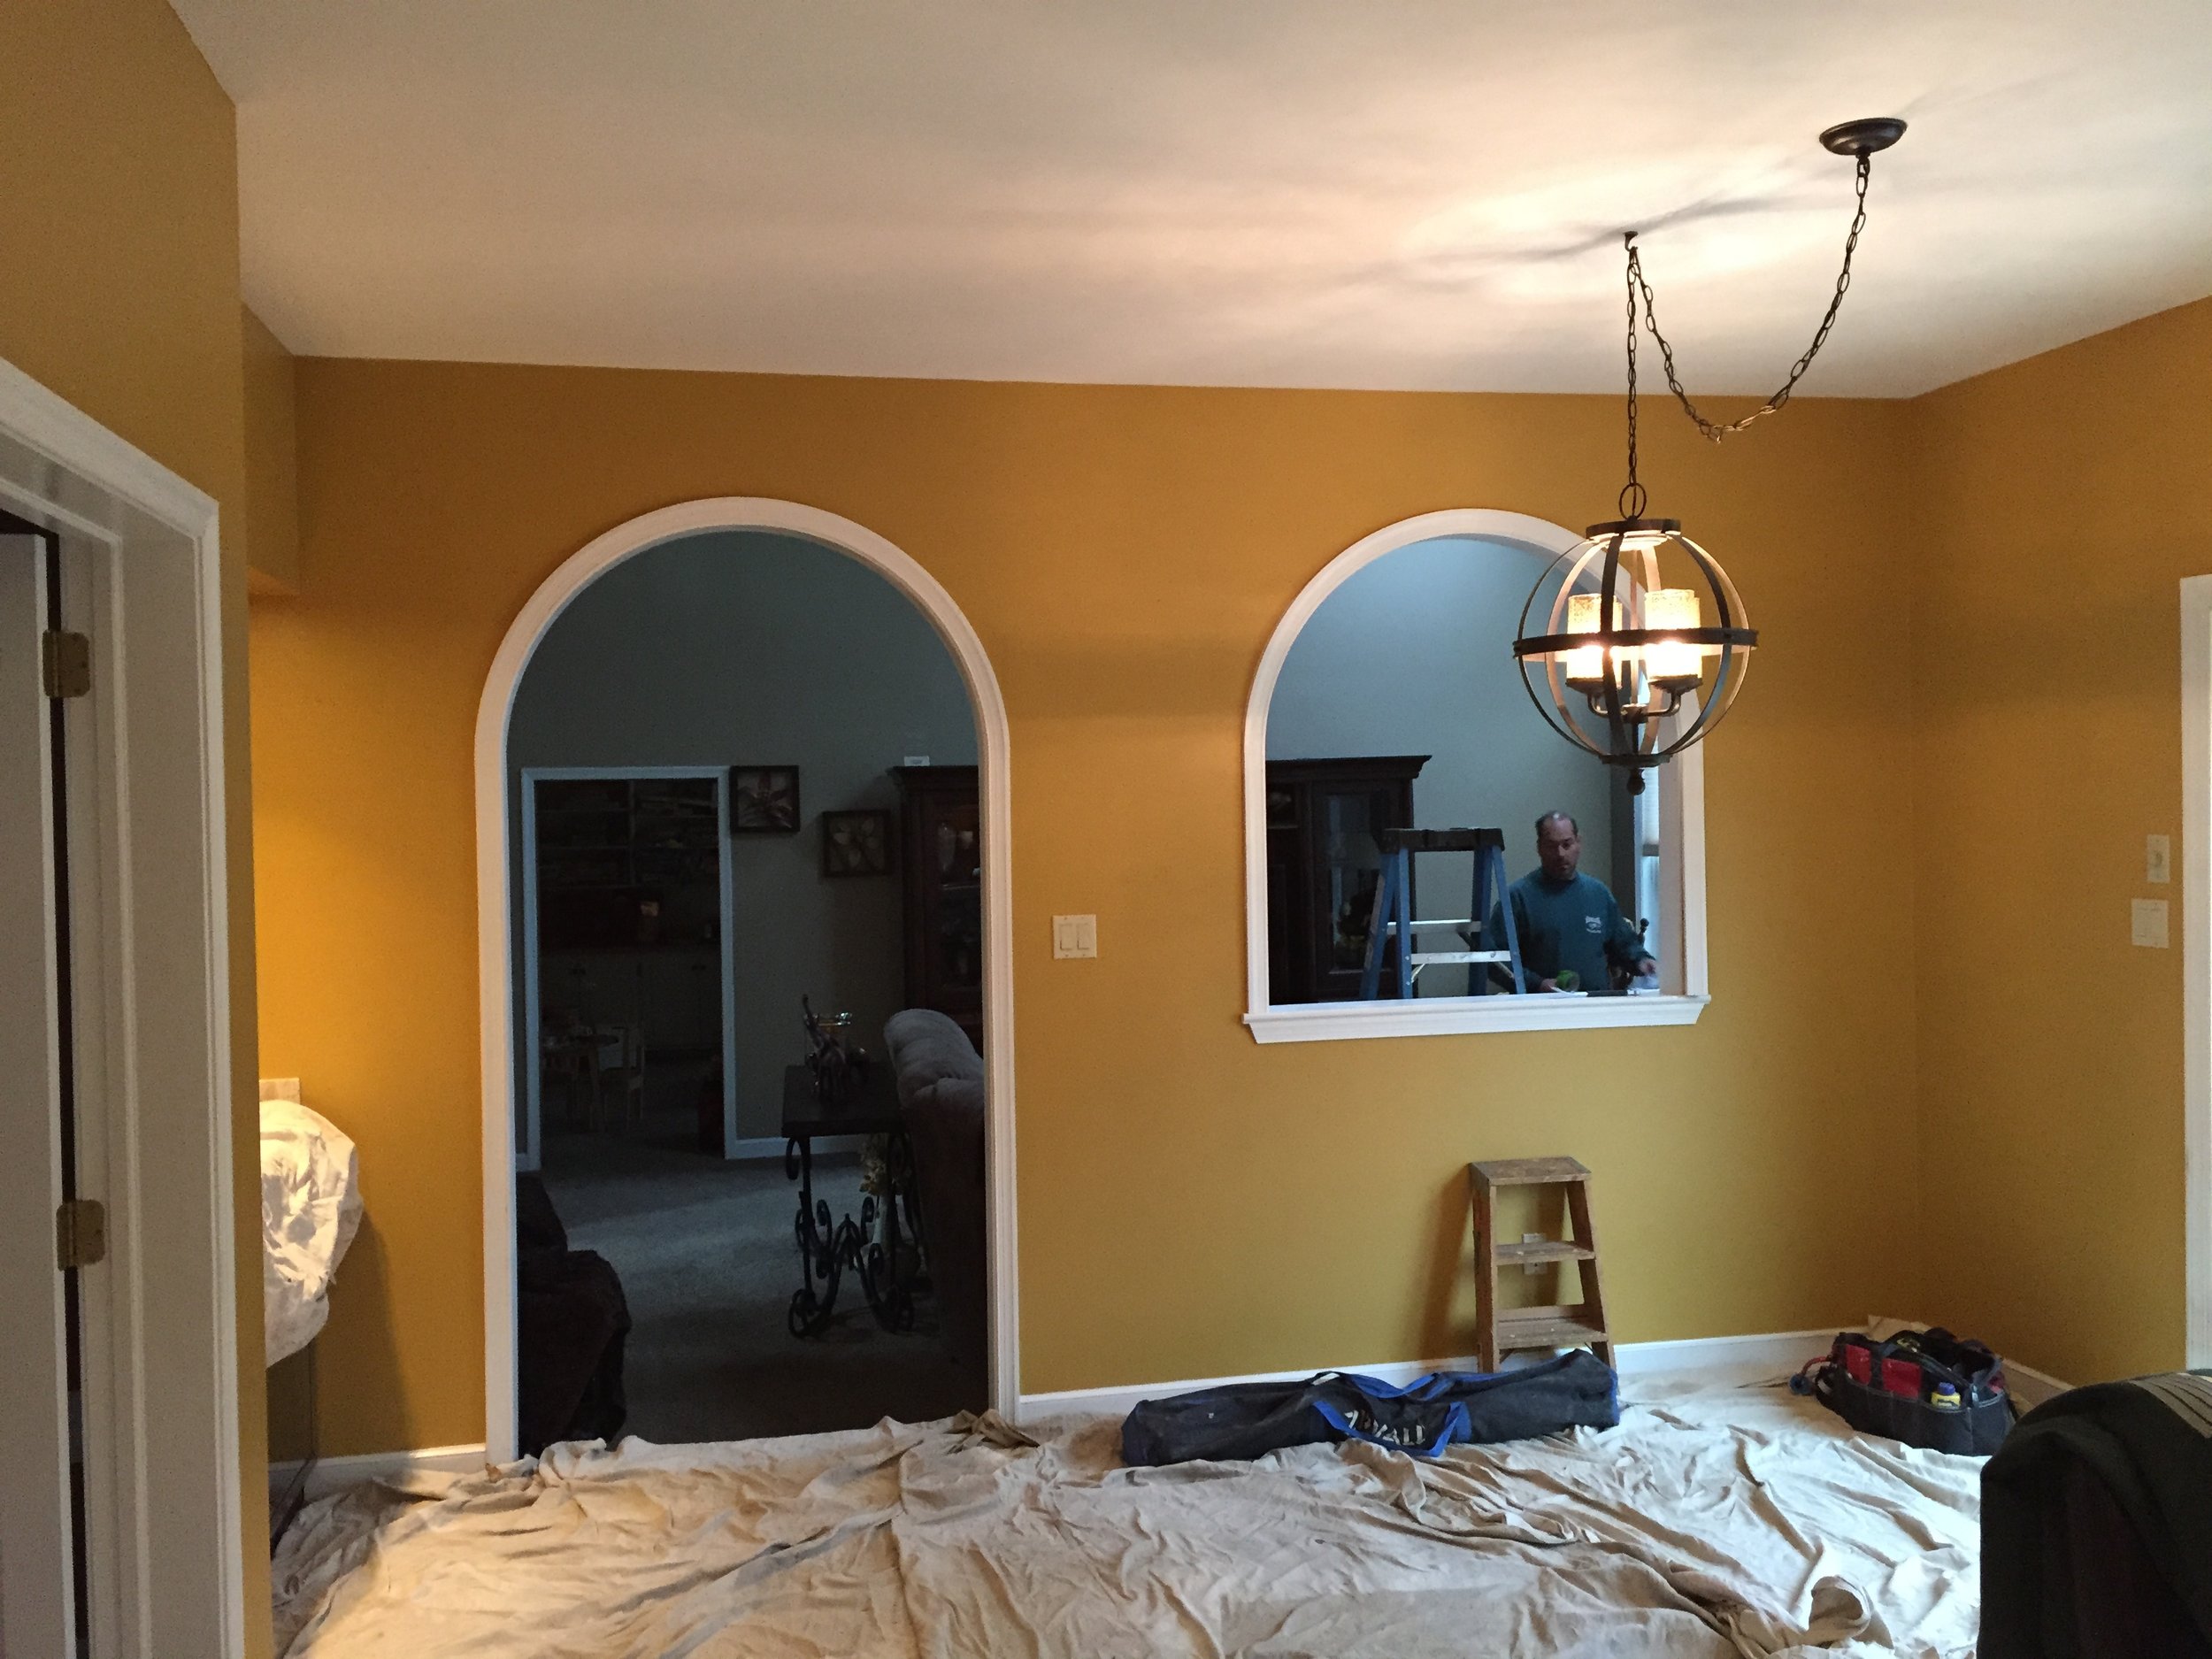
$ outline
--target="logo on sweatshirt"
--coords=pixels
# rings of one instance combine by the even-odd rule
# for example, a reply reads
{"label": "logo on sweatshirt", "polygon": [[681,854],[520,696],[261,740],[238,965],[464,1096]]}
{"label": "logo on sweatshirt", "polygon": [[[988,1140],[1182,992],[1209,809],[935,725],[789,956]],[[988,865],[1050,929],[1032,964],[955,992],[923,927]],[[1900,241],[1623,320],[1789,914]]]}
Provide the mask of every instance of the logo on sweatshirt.
{"label": "logo on sweatshirt", "polygon": [[1592,934],[1597,934],[1602,932],[1602,918],[1597,915],[1586,915],[1585,918],[1586,931]]}

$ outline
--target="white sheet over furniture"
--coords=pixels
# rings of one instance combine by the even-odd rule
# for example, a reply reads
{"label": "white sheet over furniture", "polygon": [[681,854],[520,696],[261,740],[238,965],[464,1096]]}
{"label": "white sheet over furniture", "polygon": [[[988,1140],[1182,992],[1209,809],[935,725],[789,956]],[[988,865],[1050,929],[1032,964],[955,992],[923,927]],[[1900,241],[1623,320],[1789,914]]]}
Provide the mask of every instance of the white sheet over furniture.
{"label": "white sheet over furniture", "polygon": [[1454,1452],[1436,1464],[1362,1445],[1301,1448],[1255,1463],[1128,1471],[1115,1455],[1117,1423],[1094,1417],[1056,1425],[1033,1447],[993,1417],[774,1440],[680,1447],[565,1448],[482,1477],[355,1489],[305,1511],[275,1563],[280,1651],[301,1659],[402,1653],[413,1659],[524,1659],[524,1655],[1651,1655],[1714,1659],[1806,1651],[1969,1656],[1975,1639],[1978,1463],[1854,1437],[1811,1403],[1763,1389],[1646,1394],[1617,1430]]}
{"label": "white sheet over furniture", "polygon": [[273,1365],[305,1346],[319,1332],[328,1317],[327,1294],[334,1275],[357,1228],[362,1210],[355,1144],[324,1117],[296,1101],[264,1099],[260,1116],[265,1363]]}

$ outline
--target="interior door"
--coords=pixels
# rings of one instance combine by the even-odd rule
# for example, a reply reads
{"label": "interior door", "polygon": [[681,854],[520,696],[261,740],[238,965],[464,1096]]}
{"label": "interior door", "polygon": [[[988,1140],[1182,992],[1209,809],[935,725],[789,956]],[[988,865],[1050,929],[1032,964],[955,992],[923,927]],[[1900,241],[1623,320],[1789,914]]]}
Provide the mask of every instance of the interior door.
{"label": "interior door", "polygon": [[0,522],[0,1325],[9,1348],[0,1375],[0,1654],[58,1655],[81,1654],[70,1432],[73,1283],[57,1266],[57,1212],[65,1191],[60,924],[56,901],[52,730],[41,664],[47,607],[47,557],[42,542]]}

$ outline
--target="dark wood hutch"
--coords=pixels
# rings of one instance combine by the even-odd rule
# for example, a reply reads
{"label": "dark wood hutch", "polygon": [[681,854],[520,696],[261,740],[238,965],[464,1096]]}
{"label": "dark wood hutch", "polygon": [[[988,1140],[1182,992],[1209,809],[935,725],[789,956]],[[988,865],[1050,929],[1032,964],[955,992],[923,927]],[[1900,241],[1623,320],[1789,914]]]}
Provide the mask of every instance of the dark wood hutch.
{"label": "dark wood hutch", "polygon": [[895,767],[890,773],[900,792],[902,807],[898,853],[902,875],[906,1005],[940,1010],[958,1023],[980,1051],[983,1039],[983,853],[977,766]]}
{"label": "dark wood hutch", "polygon": [[[1351,999],[1358,996],[1381,864],[1372,832],[1414,826],[1414,783],[1428,756],[1390,756],[1270,760],[1266,766],[1270,1002],[1278,1004]],[[1385,949],[1384,995],[1395,995],[1395,941]]]}

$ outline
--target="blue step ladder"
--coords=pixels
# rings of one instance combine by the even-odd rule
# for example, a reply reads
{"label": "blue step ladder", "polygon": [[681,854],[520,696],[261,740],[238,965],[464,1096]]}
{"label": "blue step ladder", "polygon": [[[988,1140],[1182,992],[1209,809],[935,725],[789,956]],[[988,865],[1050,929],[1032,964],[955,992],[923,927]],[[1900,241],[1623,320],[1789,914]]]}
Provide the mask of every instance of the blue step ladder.
{"label": "blue step ladder", "polygon": [[[1392,829],[1374,833],[1383,862],[1370,926],[1360,995],[1363,1001],[1379,997],[1386,943],[1395,938],[1396,996],[1407,1000],[1423,967],[1450,964],[1509,965],[1517,995],[1526,989],[1515,918],[1507,893],[1502,830],[1495,828],[1439,830]],[[1474,856],[1471,918],[1417,920],[1410,918],[1411,856],[1417,852],[1471,852]],[[1473,927],[1474,949],[1425,951],[1415,949],[1420,933]],[[1494,949],[1483,934],[1493,905],[1502,912],[1504,949]]]}

